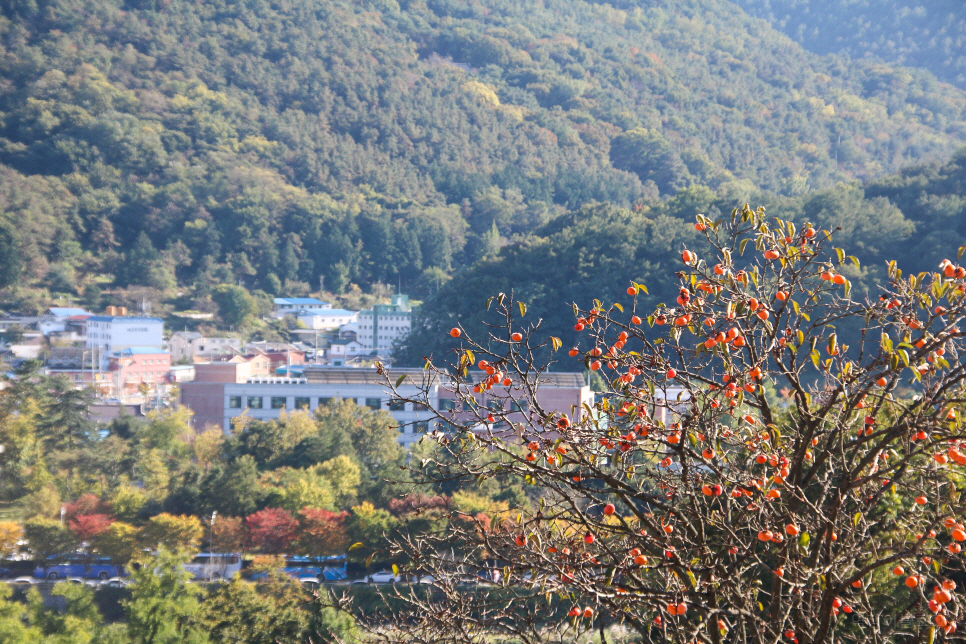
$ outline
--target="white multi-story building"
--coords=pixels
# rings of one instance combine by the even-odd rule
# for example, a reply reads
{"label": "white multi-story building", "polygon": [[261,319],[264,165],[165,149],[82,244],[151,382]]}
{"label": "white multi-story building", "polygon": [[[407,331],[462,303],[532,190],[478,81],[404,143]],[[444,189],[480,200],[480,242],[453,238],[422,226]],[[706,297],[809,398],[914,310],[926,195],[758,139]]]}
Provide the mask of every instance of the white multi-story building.
{"label": "white multi-story building", "polygon": [[87,319],[86,347],[97,352],[102,368],[106,368],[109,355],[133,347],[147,347],[156,348],[160,351],[162,346],[163,322],[160,318],[146,317],[92,316]]}
{"label": "white multi-story building", "polygon": [[409,304],[407,295],[399,294],[393,296],[391,305],[375,305],[372,310],[359,311],[357,339],[364,351],[386,356],[390,355],[393,343],[408,336],[412,325],[412,314]]}
{"label": "white multi-story building", "polygon": [[[282,411],[313,410],[335,399],[348,400],[371,409],[387,411],[397,423],[400,442],[407,446],[431,429],[432,412],[422,405],[415,405],[411,403],[391,405],[385,378],[372,369],[320,367],[305,366],[303,378],[256,377],[242,383],[197,381],[183,383],[180,389],[181,403],[192,409],[195,428],[200,431],[207,426],[220,426],[227,434],[231,431],[233,419],[244,414],[252,418],[262,420],[278,418]],[[434,379],[428,385],[430,405],[438,407],[439,382],[427,371],[420,369],[396,369],[392,371],[393,378],[404,374],[409,377],[397,389],[402,396],[415,398],[420,394],[417,386],[426,378]]]}
{"label": "white multi-story building", "polygon": [[356,322],[358,317],[359,312],[340,309],[329,309],[318,311],[305,310],[304,309],[295,314],[296,319],[304,324],[308,329],[321,330],[331,330],[338,329],[347,324]]}
{"label": "white multi-story building", "polygon": [[276,318],[282,318],[288,315],[294,315],[303,310],[317,312],[331,309],[331,304],[319,300],[315,298],[274,298],[272,316]]}

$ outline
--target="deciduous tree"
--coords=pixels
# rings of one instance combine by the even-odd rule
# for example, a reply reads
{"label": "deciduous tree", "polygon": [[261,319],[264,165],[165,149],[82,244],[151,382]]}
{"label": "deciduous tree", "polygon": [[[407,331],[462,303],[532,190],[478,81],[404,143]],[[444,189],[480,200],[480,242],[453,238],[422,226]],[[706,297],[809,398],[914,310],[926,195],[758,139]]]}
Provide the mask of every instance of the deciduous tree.
{"label": "deciduous tree", "polygon": [[193,553],[199,546],[203,531],[201,523],[197,517],[184,515],[174,515],[167,513],[162,513],[151,518],[140,530],[140,540],[144,546],[157,549],[164,549],[174,553]]}
{"label": "deciduous tree", "polygon": [[287,511],[280,508],[266,508],[247,517],[245,521],[249,534],[250,544],[265,554],[280,554],[286,552],[296,537],[299,522]]}
{"label": "deciduous tree", "polygon": [[[434,434],[439,456],[414,471],[428,483],[512,475],[539,494],[539,504],[517,508],[488,527],[481,522],[451,521],[445,533],[395,537],[391,547],[400,561],[432,573],[441,592],[430,599],[407,592],[391,636],[469,642],[483,632],[524,642],[570,639],[620,622],[643,641],[702,642],[896,642],[954,638],[963,610],[954,579],[962,574],[966,527],[960,493],[966,436],[966,268],[947,260],[935,272],[906,276],[892,263],[875,299],[856,298],[844,273],[859,262],[833,246],[835,232],[776,220],[745,207],[717,221],[699,216],[696,226],[713,250],[702,256],[685,247],[681,255],[676,303],[646,304],[646,288],[631,281],[622,302],[575,302],[575,322],[584,339],[568,352],[556,338],[544,338],[523,304],[502,293],[489,301],[503,318],[486,336],[461,335],[462,344],[445,374],[466,412],[439,416],[453,424]],[[586,366],[605,377],[609,390],[591,408],[547,409],[535,394],[549,364],[565,369]],[[501,588],[468,593],[454,582],[469,570],[483,570],[495,560],[504,572]],[[522,399],[533,413],[515,414],[511,402]],[[858,327],[851,340],[839,329]]]}

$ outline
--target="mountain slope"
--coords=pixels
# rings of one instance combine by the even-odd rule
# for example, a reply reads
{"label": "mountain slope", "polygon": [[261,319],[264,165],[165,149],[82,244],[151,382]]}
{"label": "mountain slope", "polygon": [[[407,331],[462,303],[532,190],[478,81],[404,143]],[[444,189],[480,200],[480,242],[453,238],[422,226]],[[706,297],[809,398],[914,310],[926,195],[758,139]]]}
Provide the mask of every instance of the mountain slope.
{"label": "mountain slope", "polygon": [[644,203],[694,184],[708,185],[726,199],[744,198],[760,189],[795,195],[851,178],[871,178],[913,162],[944,157],[966,139],[966,93],[935,82],[927,73],[847,65],[840,58],[818,58],[723,0],[625,2],[620,8],[578,0],[555,0],[525,5],[498,0],[471,3],[322,0],[303,2],[140,0],[5,0],[0,6],[0,198],[8,225],[0,228],[0,257],[13,267],[7,283],[41,283],[68,293],[90,276],[107,273],[119,284],[144,284],[166,292],[188,284],[202,307],[212,284],[235,281],[271,292],[323,284],[332,290],[387,281],[419,294],[460,268],[586,202]]}
{"label": "mountain slope", "polygon": [[[593,299],[630,304],[624,291],[631,282],[646,284],[650,293],[639,297],[640,310],[650,314],[658,304],[674,302],[679,284],[672,274],[681,268],[680,252],[686,247],[703,256],[706,240],[693,229],[695,214],[702,213],[721,218],[734,205],[701,188],[692,188],[665,202],[634,210],[595,206],[556,220],[526,239],[504,248],[498,256],[466,270],[427,301],[417,316],[408,342],[396,355],[401,364],[422,365],[424,356],[441,356],[456,343],[446,333],[458,323],[474,338],[487,337],[485,299],[498,293],[512,293],[530,308],[525,323],[542,319],[542,337],[559,336],[567,347],[579,340],[570,303],[576,303],[585,310],[593,306]],[[849,267],[848,274],[857,297],[878,295],[877,285],[887,281],[885,262],[894,259],[907,274],[936,270],[944,257],[956,261],[957,248],[966,243],[966,148],[962,148],[947,162],[922,164],[864,185],[853,181],[805,196],[767,199],[764,204],[770,214],[801,224],[808,222],[836,232],[836,244],[861,259],[861,269]]]}

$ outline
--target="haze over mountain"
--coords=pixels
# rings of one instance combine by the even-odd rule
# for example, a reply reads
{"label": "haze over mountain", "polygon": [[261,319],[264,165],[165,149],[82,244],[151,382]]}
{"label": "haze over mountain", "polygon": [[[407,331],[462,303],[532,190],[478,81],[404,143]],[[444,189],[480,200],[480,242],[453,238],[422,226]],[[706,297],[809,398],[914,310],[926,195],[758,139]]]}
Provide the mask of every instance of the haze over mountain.
{"label": "haze over mountain", "polygon": [[832,0],[820,3],[807,0],[733,0],[750,15],[768,20],[771,25],[791,37],[810,51],[822,54],[846,54],[853,58],[875,57],[889,64],[925,68],[942,81],[966,88],[966,8],[962,2],[951,0],[908,1],[904,0]]}

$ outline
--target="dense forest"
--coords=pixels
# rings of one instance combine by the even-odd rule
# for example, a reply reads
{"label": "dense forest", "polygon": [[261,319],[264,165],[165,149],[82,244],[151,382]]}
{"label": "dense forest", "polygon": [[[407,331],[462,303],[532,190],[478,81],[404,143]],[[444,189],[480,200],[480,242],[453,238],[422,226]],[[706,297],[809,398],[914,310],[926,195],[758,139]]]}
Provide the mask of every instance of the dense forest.
{"label": "dense forest", "polygon": [[966,6],[956,0],[907,1],[903,0],[833,0],[819,4],[805,0],[733,0],[750,15],[768,20],[771,25],[791,37],[810,51],[822,54],[845,54],[853,58],[873,57],[892,65],[902,65],[926,69],[942,81],[966,88]]}
{"label": "dense forest", "polygon": [[966,92],[938,82],[931,73],[810,54],[792,40],[724,0],[616,3],[552,0],[537,4],[433,1],[187,2],[179,0],[4,0],[0,5],[0,272],[7,307],[24,310],[46,306],[52,294],[83,295],[95,307],[102,288],[148,287],[156,300],[180,295],[179,307],[216,310],[217,284],[238,284],[270,294],[391,284],[424,298],[457,272],[538,231],[565,230],[587,203],[639,208],[639,217],[652,217],[697,194],[717,203],[737,203],[760,193],[797,197],[842,181],[871,179],[914,163],[945,158],[966,141]]}
{"label": "dense forest", "polygon": [[[560,337],[568,345],[576,339],[571,302],[589,310],[595,298],[628,306],[632,300],[623,292],[633,282],[643,283],[650,292],[637,300],[648,315],[661,303],[674,303],[680,284],[669,276],[682,268],[680,250],[686,247],[701,253],[706,247],[706,238],[693,227],[698,212],[716,218],[728,214],[732,205],[705,187],[692,187],[665,201],[631,210],[608,204],[590,205],[558,219],[461,274],[427,301],[414,322],[414,332],[397,356],[405,364],[422,365],[424,356],[438,356],[455,343],[446,332],[458,323],[479,338],[485,337],[484,299],[491,294],[511,293],[529,306],[526,323],[542,318],[545,334]],[[966,147],[945,163],[934,162],[908,168],[865,184],[851,182],[799,197],[773,197],[760,200],[767,211],[802,225],[807,222],[834,231],[837,245],[860,258],[860,267],[848,267],[856,295],[876,297],[877,285],[886,281],[885,262],[894,259],[905,272],[934,271],[944,258],[954,258],[958,247],[966,243]],[[562,361],[556,369],[579,369],[583,366]]]}

